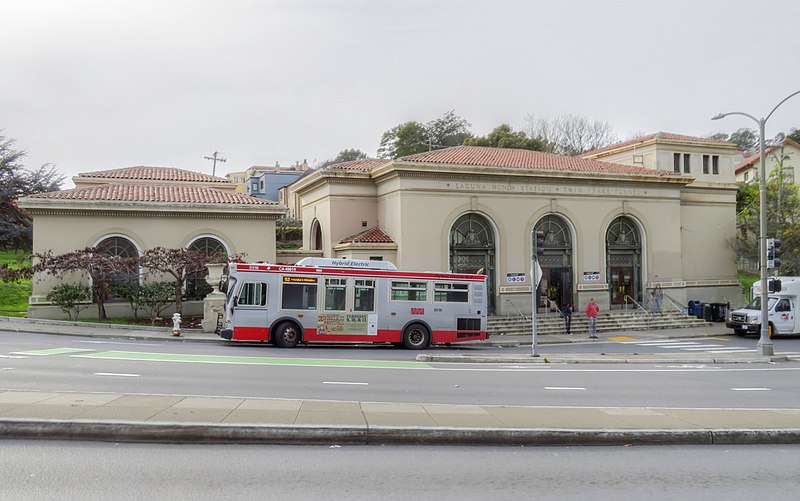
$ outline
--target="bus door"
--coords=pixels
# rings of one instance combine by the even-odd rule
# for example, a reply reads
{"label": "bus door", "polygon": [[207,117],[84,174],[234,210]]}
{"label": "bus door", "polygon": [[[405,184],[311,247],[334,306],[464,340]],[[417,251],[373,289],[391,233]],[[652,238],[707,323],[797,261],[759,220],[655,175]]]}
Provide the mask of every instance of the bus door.
{"label": "bus door", "polygon": [[233,318],[234,339],[241,340],[265,340],[269,337],[267,321],[268,311],[268,287],[266,282],[247,280],[240,280],[241,285],[233,301]]}

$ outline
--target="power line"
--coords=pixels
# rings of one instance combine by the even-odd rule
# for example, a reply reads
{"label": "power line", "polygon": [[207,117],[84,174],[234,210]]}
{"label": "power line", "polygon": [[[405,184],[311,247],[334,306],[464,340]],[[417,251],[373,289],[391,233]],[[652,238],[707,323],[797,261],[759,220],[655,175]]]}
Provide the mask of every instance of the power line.
{"label": "power line", "polygon": [[212,175],[213,176],[215,176],[216,163],[219,161],[220,162],[225,163],[226,159],[219,157],[218,156],[218,152],[214,150],[213,156],[209,157],[210,156],[203,157],[208,160],[213,160]]}

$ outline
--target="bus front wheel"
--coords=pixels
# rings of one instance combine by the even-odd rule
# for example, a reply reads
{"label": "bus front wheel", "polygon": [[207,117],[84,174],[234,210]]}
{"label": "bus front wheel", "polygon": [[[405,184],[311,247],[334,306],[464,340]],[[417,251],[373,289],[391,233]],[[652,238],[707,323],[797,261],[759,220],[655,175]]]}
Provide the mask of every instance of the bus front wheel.
{"label": "bus front wheel", "polygon": [[296,346],[300,339],[300,333],[298,328],[293,322],[282,322],[277,328],[274,337],[275,345],[282,348],[292,348]]}
{"label": "bus front wheel", "polygon": [[427,328],[420,324],[413,324],[405,329],[403,336],[403,344],[407,349],[416,350],[426,349],[430,342],[430,334]]}

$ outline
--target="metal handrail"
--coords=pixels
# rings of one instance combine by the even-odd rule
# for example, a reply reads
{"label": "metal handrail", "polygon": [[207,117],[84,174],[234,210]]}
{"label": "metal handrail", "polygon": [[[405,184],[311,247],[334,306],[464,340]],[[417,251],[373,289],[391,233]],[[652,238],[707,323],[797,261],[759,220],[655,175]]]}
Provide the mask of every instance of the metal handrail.
{"label": "metal handrail", "polygon": [[664,292],[663,297],[668,300],[669,304],[671,304],[673,308],[682,313],[684,312],[684,307],[673,298],[672,297],[665,293]]}
{"label": "metal handrail", "polygon": [[524,314],[518,309],[515,304],[509,300],[511,299],[506,299],[505,302],[506,305],[510,305],[513,309],[517,311],[518,315],[526,320],[526,321],[531,319],[530,318]]}
{"label": "metal handrail", "polygon": [[625,303],[625,308],[627,311],[628,304],[628,300],[629,300],[633,303],[646,314],[650,315],[650,312],[649,312],[640,304],[630,296],[629,295],[625,295],[623,299]]}

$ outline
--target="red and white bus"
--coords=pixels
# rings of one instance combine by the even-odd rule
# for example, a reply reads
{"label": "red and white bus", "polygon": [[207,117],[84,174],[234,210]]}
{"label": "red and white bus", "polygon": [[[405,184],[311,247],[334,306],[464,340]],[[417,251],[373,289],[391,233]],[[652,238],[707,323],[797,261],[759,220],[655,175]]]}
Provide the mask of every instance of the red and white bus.
{"label": "red and white bus", "polygon": [[300,343],[393,343],[411,349],[424,349],[432,343],[452,343],[486,339],[487,317],[487,280],[485,275],[398,271],[391,262],[322,258],[306,258],[294,265],[230,263],[226,291],[226,319],[217,334],[228,340],[270,342],[280,347],[293,347]]}

